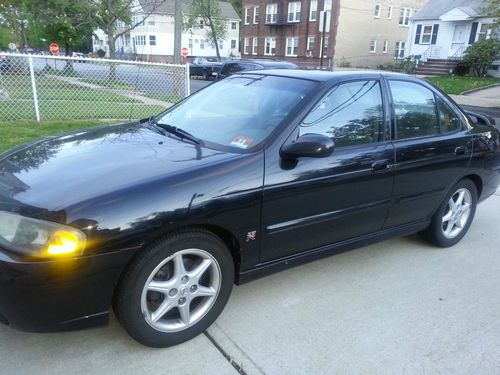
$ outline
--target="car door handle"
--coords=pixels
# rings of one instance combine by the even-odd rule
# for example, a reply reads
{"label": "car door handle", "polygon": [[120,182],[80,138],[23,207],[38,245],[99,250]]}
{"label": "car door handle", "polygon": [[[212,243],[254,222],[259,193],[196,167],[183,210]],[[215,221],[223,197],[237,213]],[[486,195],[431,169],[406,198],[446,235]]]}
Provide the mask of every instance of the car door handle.
{"label": "car door handle", "polygon": [[373,161],[371,167],[372,171],[379,171],[391,168],[390,160],[389,159],[385,159],[381,160]]}
{"label": "car door handle", "polygon": [[455,148],[455,154],[458,155],[462,155],[466,154],[467,150],[467,146],[463,145],[465,146],[459,146]]}

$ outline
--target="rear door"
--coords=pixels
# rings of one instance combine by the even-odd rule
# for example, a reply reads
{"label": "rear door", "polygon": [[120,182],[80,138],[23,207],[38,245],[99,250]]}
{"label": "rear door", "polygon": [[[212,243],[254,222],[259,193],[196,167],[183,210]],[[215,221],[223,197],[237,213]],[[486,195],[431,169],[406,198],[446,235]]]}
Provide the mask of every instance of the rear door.
{"label": "rear door", "polygon": [[385,229],[429,219],[441,203],[448,191],[468,166],[472,150],[472,137],[465,125],[463,117],[454,104],[440,94],[416,81],[388,80],[394,110],[393,114],[395,124],[393,137],[396,156],[394,192],[394,197],[389,216],[385,224]]}

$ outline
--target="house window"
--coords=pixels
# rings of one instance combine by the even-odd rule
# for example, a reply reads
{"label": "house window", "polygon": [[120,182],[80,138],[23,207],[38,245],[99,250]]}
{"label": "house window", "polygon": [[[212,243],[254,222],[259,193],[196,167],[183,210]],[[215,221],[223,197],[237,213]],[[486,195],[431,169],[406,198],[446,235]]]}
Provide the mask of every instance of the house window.
{"label": "house window", "polygon": [[265,40],[265,49],[264,54],[267,55],[275,55],[276,49],[276,39],[273,37],[266,37]]}
{"label": "house window", "polygon": [[476,41],[478,41],[486,39],[490,39],[491,35],[492,29],[490,24],[480,24],[480,26],[478,29],[477,37]]}
{"label": "house window", "polygon": [[237,41],[236,39],[231,39],[231,49],[236,49]]}
{"label": "house window", "polygon": [[249,8],[245,8],[245,25],[249,25],[250,23],[250,15]]}
{"label": "house window", "polygon": [[223,41],[219,41],[218,46],[219,44],[219,48],[220,50],[224,49],[224,42]]}
{"label": "house window", "polygon": [[277,21],[277,4],[268,4],[266,7],[266,23],[276,23]]}
{"label": "house window", "polygon": [[259,20],[259,6],[256,6],[254,9],[254,13],[253,22],[254,24],[258,24]]}
{"label": "house window", "polygon": [[137,16],[133,16],[132,20],[133,24],[133,25],[137,25],[137,27],[143,27],[144,25],[144,17],[141,15]]}
{"label": "house window", "polygon": [[247,37],[248,38],[244,38],[244,54],[249,54],[249,38]]}
{"label": "house window", "polygon": [[193,47],[193,39],[190,38],[188,41],[188,46],[191,50]]}
{"label": "house window", "polygon": [[147,25],[150,26],[155,26],[156,24],[155,16],[149,16],[147,20]]}
{"label": "house window", "polygon": [[392,19],[393,7],[394,6],[389,6],[388,8],[388,12],[387,17],[388,19]]}
{"label": "house window", "polygon": [[256,37],[254,37],[252,43],[252,53],[253,55],[257,55],[258,51],[258,38]]}
{"label": "house window", "polygon": [[315,37],[313,36],[309,36],[307,40],[307,51],[311,51],[311,53],[314,49],[315,41]]}
{"label": "house window", "polygon": [[412,12],[411,8],[401,8],[400,10],[400,14],[399,25],[402,26],[409,26],[411,14]]}
{"label": "house window", "polygon": [[116,22],[116,27],[119,28],[124,28],[126,26],[124,21],[119,20],[117,21]]}
{"label": "house window", "polygon": [[204,39],[200,39],[200,49],[204,49],[205,47],[205,41]]}
{"label": "house window", "polygon": [[298,54],[298,38],[296,37],[288,37],[286,41],[286,56],[297,56]]}
{"label": "house window", "polygon": [[290,2],[288,8],[288,22],[300,22],[301,5],[301,1],[296,1],[294,2]]}
{"label": "house window", "polygon": [[205,26],[204,21],[205,20],[201,19],[199,21],[199,27],[202,28]]}
{"label": "house window", "polygon": [[399,41],[395,43],[395,52],[394,57],[397,59],[403,58],[405,53],[405,44],[407,43],[400,41]]}
{"label": "house window", "polygon": [[369,52],[372,53],[376,53],[376,51],[377,41],[375,40],[371,40],[370,45]]}
{"label": "house window", "polygon": [[388,42],[389,44],[388,40],[385,40],[384,43],[383,47],[383,51],[382,51],[384,54],[388,52]]}
{"label": "house window", "polygon": [[156,35],[150,35],[149,38],[149,45],[152,46],[156,46]]}
{"label": "house window", "polygon": [[374,13],[374,17],[376,18],[380,18],[381,10],[381,6],[380,4],[376,4],[375,6]]}
{"label": "house window", "polygon": [[430,44],[431,42],[432,34],[433,30],[433,26],[431,25],[425,26],[424,24],[421,37],[420,44]]}
{"label": "house window", "polygon": [[231,28],[232,30],[236,30],[237,28],[237,23],[235,22],[231,22]]}
{"label": "house window", "polygon": [[312,0],[310,4],[310,13],[309,20],[312,21],[316,21],[317,19],[317,0]]}
{"label": "house window", "polygon": [[146,45],[146,36],[144,35],[137,35],[135,38],[135,45],[143,46]]}

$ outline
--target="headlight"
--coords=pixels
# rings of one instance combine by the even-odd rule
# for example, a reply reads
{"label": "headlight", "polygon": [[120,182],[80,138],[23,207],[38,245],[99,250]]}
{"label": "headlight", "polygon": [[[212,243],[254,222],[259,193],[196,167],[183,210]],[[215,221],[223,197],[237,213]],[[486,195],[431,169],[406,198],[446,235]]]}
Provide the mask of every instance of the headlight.
{"label": "headlight", "polygon": [[86,235],[82,232],[74,228],[55,223],[22,216],[18,214],[6,212],[0,212],[0,246],[8,250],[15,252],[37,257],[48,257],[69,255],[74,256],[82,255],[86,242]]}

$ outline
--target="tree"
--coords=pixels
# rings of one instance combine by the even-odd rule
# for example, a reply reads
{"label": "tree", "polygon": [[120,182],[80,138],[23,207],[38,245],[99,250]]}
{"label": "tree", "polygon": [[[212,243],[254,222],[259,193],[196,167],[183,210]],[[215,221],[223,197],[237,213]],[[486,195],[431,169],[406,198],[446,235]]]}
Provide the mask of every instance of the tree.
{"label": "tree", "polygon": [[496,27],[500,27],[500,0],[487,0],[484,8],[480,10],[485,13],[485,14],[494,18],[494,28]]}
{"label": "tree", "polygon": [[495,60],[500,58],[500,41],[493,38],[488,39],[484,39],[477,42],[467,48],[463,62],[469,66],[473,69],[475,75],[482,77],[486,75],[487,70]]}
{"label": "tree", "polygon": [[26,8],[26,12],[29,12],[30,18],[28,22],[32,24],[34,29],[42,30],[46,39],[59,43],[63,46],[67,56],[70,55],[75,45],[81,44],[93,32],[94,20],[93,8],[90,0],[81,0],[77,1],[71,0],[46,0],[42,1],[36,0],[22,0]]}
{"label": "tree", "polygon": [[13,34],[15,43],[18,48],[26,47],[28,43],[26,37],[25,28],[28,21],[26,19],[23,13],[24,8],[24,2],[21,0],[2,0],[0,3],[0,18],[1,24],[5,26],[11,30]]}
{"label": "tree", "polygon": [[218,0],[193,0],[192,2],[190,16],[188,22],[188,27],[190,28],[199,27],[200,23],[200,19],[203,23],[204,27],[208,28],[206,34],[207,43],[210,45],[215,46],[217,57],[220,58],[219,41],[225,39],[227,34],[227,20],[223,17]]}
{"label": "tree", "polygon": [[[95,22],[97,27],[104,31],[107,37],[108,49],[110,59],[116,59],[116,40],[121,36],[131,31],[140,25],[167,0],[144,0],[140,1],[132,0],[91,0],[94,6],[95,12]],[[118,27],[119,22],[123,23],[123,27]],[[134,19],[136,14],[141,16]]]}

